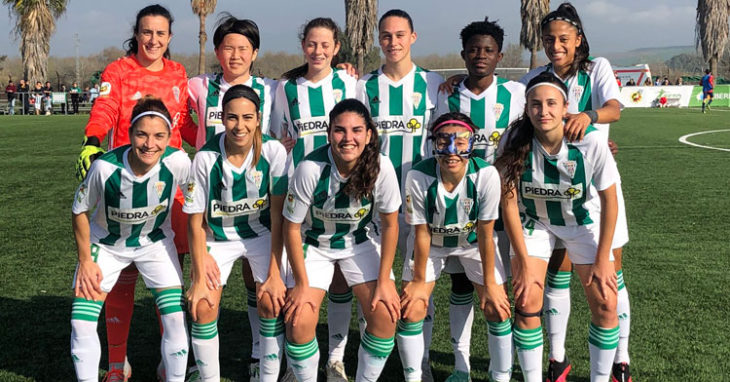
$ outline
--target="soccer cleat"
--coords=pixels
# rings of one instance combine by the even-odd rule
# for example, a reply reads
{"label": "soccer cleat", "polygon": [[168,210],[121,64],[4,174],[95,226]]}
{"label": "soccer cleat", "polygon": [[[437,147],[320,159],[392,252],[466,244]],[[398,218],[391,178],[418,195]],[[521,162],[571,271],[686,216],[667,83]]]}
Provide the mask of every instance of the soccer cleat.
{"label": "soccer cleat", "polygon": [[612,375],[611,382],[632,382],[632,380],[629,365],[628,363],[614,363],[612,369]]}
{"label": "soccer cleat", "polygon": [[197,366],[190,366],[187,370],[185,382],[201,382],[202,380],[200,373]]}
{"label": "soccer cleat", "polygon": [[250,377],[249,382],[259,382],[260,378],[260,361],[257,361],[249,363],[249,375]]}
{"label": "soccer cleat", "polygon": [[426,360],[422,362],[422,382],[434,382],[434,380],[431,368],[430,363]]}
{"label": "soccer cleat", "polygon": [[291,367],[287,367],[287,368],[284,374],[280,380],[280,382],[297,382],[296,376],[294,374]]}
{"label": "soccer cleat", "polygon": [[447,382],[471,382],[471,378],[469,373],[459,370],[454,370],[450,376],[444,381]]}
{"label": "soccer cleat", "polygon": [[567,377],[572,367],[569,360],[566,355],[564,361],[560,362],[555,361],[554,359],[550,359],[549,366],[547,371],[546,382],[567,382]]}
{"label": "soccer cleat", "polygon": [[340,361],[328,361],[326,366],[326,370],[327,382],[347,382],[348,380],[345,370],[344,362]]}
{"label": "soccer cleat", "polygon": [[124,371],[116,368],[112,368],[107,372],[102,381],[103,382],[125,382],[128,380],[127,379],[124,374]]}

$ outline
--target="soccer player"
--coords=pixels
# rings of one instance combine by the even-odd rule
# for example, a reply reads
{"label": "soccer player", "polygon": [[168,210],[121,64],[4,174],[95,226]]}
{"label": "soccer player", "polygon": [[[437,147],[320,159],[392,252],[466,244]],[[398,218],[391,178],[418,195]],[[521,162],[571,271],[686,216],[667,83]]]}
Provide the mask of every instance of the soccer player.
{"label": "soccer player", "polygon": [[[367,327],[362,336],[358,354],[357,380],[377,380],[393,347],[396,322],[400,315],[400,304],[391,269],[395,254],[398,231],[397,216],[401,201],[394,169],[388,158],[380,154],[377,130],[364,105],[355,99],[346,99],[337,104],[330,113],[327,128],[329,143],[311,152],[298,166],[290,183],[284,210],[284,239],[291,270],[287,278],[288,289],[285,310],[287,359],[298,381],[316,381],[319,355],[315,333],[321,302],[330,284],[336,263],[360,303]],[[373,219],[374,214],[379,214],[379,220]]]}
{"label": "soccer player", "polygon": [[[276,91],[270,130],[273,135],[281,139],[289,152],[290,167],[289,174],[291,178],[295,169],[308,153],[327,144],[328,114],[336,103],[348,98],[354,98],[356,79],[349,75],[343,70],[333,69],[333,62],[341,46],[338,28],[334,21],[328,18],[316,18],[306,23],[301,36],[301,45],[306,63],[283,74]],[[343,359],[351,318],[352,290],[348,288],[338,268],[335,273],[334,281],[328,293],[328,306],[329,354],[326,368],[328,377],[332,381],[347,381]]]}
{"label": "soccer player", "polygon": [[260,309],[262,352],[268,356],[261,359],[261,381],[277,381],[283,342],[283,322],[278,313],[283,303],[285,287],[279,274],[282,248],[281,227],[281,211],[287,187],[286,162],[286,151],[278,141],[262,135],[261,126],[260,100],[254,89],[245,85],[235,85],[227,90],[222,99],[224,132],[215,136],[196,154],[191,171],[191,180],[186,189],[186,200],[183,211],[189,214],[189,227],[193,264],[193,283],[187,295],[194,323],[191,331],[193,348],[202,380],[220,380],[219,341],[217,322],[222,289],[226,283],[234,262],[239,258],[246,257],[251,266],[257,289],[262,295]]}
{"label": "soccer player", "polygon": [[700,82],[703,91],[702,106],[702,112],[704,113],[708,110],[710,110],[710,105],[713,99],[714,87],[714,77],[711,73],[710,69],[706,69],[705,74],[702,78]]}
{"label": "soccer player", "polygon": [[[84,180],[78,187],[74,201],[72,221],[79,259],[75,277],[71,322],[71,352],[78,381],[97,381],[101,349],[96,329],[103,302],[124,269],[134,262],[154,296],[163,328],[161,347],[162,360],[166,371],[166,381],[184,381],[187,361],[188,340],[183,309],[182,272],[176,254],[170,222],[172,204],[178,185],[187,183],[190,163],[186,153],[168,145],[172,135],[172,122],[166,107],[160,99],[148,96],[136,101],[127,135],[131,142],[102,155],[95,161]],[[122,380],[121,369],[111,369],[105,380]],[[93,210],[93,214],[90,220],[87,214]]]}
{"label": "soccer player", "polygon": [[[411,59],[411,46],[417,41],[417,34],[414,28],[412,19],[408,13],[399,9],[392,9],[383,14],[378,23],[378,38],[381,49],[385,57],[385,64],[379,69],[364,76],[357,82],[357,98],[367,106],[377,126],[381,144],[381,152],[390,158],[395,168],[402,197],[404,198],[405,177],[411,167],[430,154],[427,148],[427,130],[436,106],[438,86],[442,81],[442,77],[417,66]],[[398,241],[398,247],[405,258],[406,243],[410,229],[405,220],[405,215],[401,214],[399,218],[400,231]],[[430,345],[434,311],[430,309],[424,321],[424,339],[427,350]],[[423,369],[425,380],[432,380],[430,367],[428,367],[428,352],[424,352]]]}
{"label": "soccer player", "polygon": [[[131,112],[137,100],[148,94],[161,98],[171,115],[172,124],[170,146],[181,149],[183,137],[189,144],[194,144],[196,127],[188,113],[187,75],[182,65],[169,59],[169,43],[172,36],[172,16],[167,9],[159,5],[149,5],[137,13],[132,37],[127,42],[127,55],[109,64],[102,73],[100,95],[94,102],[85,131],[85,141],[76,166],[78,179],[83,179],[92,161],[102,154],[101,143],[107,136],[108,148],[112,149],[129,143],[128,132]],[[131,369],[126,361],[127,341],[134,305],[134,290],[138,271],[132,266],[122,272],[117,283],[106,299],[106,311],[109,369],[111,375],[123,372],[125,381],[131,373]],[[182,213],[183,195],[179,190],[172,205],[172,228],[175,233],[175,245],[179,254],[187,253],[187,217]]]}
{"label": "soccer player", "polygon": [[[449,112],[460,112],[469,116],[477,128],[474,134],[474,156],[485,160],[490,164],[494,162],[500,139],[506,128],[524,112],[524,86],[517,82],[507,80],[495,75],[495,69],[501,60],[504,31],[498,24],[485,18],[485,20],[471,23],[464,28],[460,34],[462,45],[461,55],[464,60],[468,75],[453,86],[451,93],[440,92],[437,105],[436,116]],[[450,298],[449,321],[451,332],[451,341],[455,357],[455,378],[457,373],[468,376],[470,371],[469,353],[473,312],[473,286],[458,261],[449,260],[444,271],[451,274],[452,286]],[[495,380],[509,379],[511,364],[511,332],[507,330],[496,330],[490,330],[490,344],[494,345],[490,350],[490,372]],[[498,242],[499,251],[508,276],[509,274],[509,242],[503,229],[501,220],[496,220],[495,229],[499,237]],[[491,323],[490,328],[496,327],[498,323]],[[508,329],[509,325],[498,324]]]}
{"label": "soccer player", "polygon": [[[493,234],[494,223],[498,217],[500,194],[500,179],[496,169],[483,159],[472,156],[477,128],[465,114],[456,112],[444,114],[434,121],[431,131],[435,157],[421,161],[408,172],[406,183],[406,214],[408,223],[413,226],[415,240],[408,242],[408,252],[414,255],[406,263],[403,274],[402,317],[398,324],[397,341],[406,381],[420,381],[422,357],[424,346],[421,329],[433,288],[448,259],[458,261],[467,272],[468,279],[476,288],[488,322],[490,353],[497,353],[493,345],[506,349],[502,363],[506,363],[500,374],[490,369],[490,380],[509,381],[512,356],[511,336],[504,336],[502,332],[510,333],[510,305],[503,284],[506,278],[501,258],[496,251],[496,238]],[[469,370],[457,369],[447,380],[469,381]]]}
{"label": "soccer player", "polygon": [[[268,133],[276,81],[252,75],[251,70],[258,54],[260,43],[259,29],[252,20],[237,18],[231,15],[226,15],[218,21],[213,40],[217,59],[222,69],[222,73],[198,75],[188,81],[191,108],[198,114],[198,128],[195,148],[200,150],[210,138],[225,131],[223,123],[222,100],[226,92],[231,86],[242,84],[253,88],[260,100],[261,129],[263,134]],[[259,338],[260,328],[256,297],[256,286],[248,260],[244,257],[242,261],[242,273],[247,291],[247,313],[252,335],[252,349],[249,364],[249,374],[254,382],[259,375],[260,343]]]}
{"label": "soccer player", "polygon": [[564,119],[568,116],[568,87],[550,72],[541,72],[527,84],[525,116],[509,129],[500,146],[503,150],[495,163],[501,173],[503,182],[502,215],[511,244],[513,282],[515,297],[515,323],[513,337],[525,382],[542,381],[542,350],[543,339],[540,319],[543,302],[543,284],[550,256],[558,243],[564,245],[581,281],[592,314],[588,337],[590,356],[591,381],[608,381],[611,375],[619,334],[616,306],[618,282],[611,249],[618,208],[616,192],[619,174],[604,136],[592,127],[587,128],[582,141],[570,141],[567,136]]}
{"label": "soccer player", "polygon": [[[550,61],[548,65],[531,70],[521,81],[525,84],[541,72],[549,71],[565,82],[568,89],[568,113],[565,125],[567,137],[572,140],[580,139],[589,125],[593,125],[608,140],[610,123],[619,120],[622,106],[619,101],[620,94],[610,63],[603,57],[590,57],[588,40],[577,12],[570,3],[563,3],[554,11],[545,16],[541,23],[543,43],[546,55]],[[565,353],[565,341],[570,310],[570,282],[572,266],[564,250],[560,249],[552,256],[548,271],[548,283],[545,289],[545,305],[546,323],[550,344],[550,362],[547,379],[552,382],[563,381],[572,367]],[[617,309],[620,320],[620,337],[613,368],[613,378],[621,382],[630,380],[628,345],[630,329],[630,309],[628,292],[623,280],[622,261],[622,248],[629,240],[624,199],[620,179],[617,183],[617,193],[619,204],[617,224],[612,245],[619,285]],[[614,153],[616,149],[614,142],[607,140]]]}

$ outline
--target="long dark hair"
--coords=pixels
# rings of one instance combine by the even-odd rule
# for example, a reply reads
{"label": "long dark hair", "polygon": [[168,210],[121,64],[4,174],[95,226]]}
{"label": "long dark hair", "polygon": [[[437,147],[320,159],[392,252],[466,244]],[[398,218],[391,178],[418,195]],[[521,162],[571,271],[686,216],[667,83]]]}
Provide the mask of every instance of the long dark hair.
{"label": "long dark hair", "polygon": [[[229,34],[238,34],[242,35],[248,39],[252,46],[254,51],[258,50],[260,45],[260,36],[258,26],[254,21],[247,19],[239,19],[227,12],[222,12],[217,23],[213,38],[215,48],[217,51],[225,36]],[[253,63],[252,61],[249,72],[253,71]]]}
{"label": "long dark hair", "polygon": [[[242,84],[240,85],[234,85],[225,92],[222,102],[223,114],[223,118],[225,119],[226,112],[228,103],[235,99],[244,98],[252,102],[255,107],[257,117],[260,121],[260,99],[256,92],[250,87]],[[256,166],[260,158],[262,147],[262,133],[260,123],[258,123],[253,136],[253,148],[254,156],[252,160],[252,167]]]}
{"label": "long dark hair", "polygon": [[[503,193],[512,193],[517,188],[520,177],[525,170],[525,162],[532,148],[532,143],[534,135],[534,127],[528,116],[529,100],[527,92],[526,97],[528,102],[522,116],[510,125],[503,151],[494,164],[499,171],[502,178],[502,189]],[[526,87],[529,92],[535,84],[546,83],[550,83],[561,88],[566,95],[568,90],[566,86],[563,82],[550,72],[544,71],[530,81]]]}
{"label": "long dark hair", "polygon": [[561,21],[568,22],[577,30],[577,34],[581,37],[581,43],[576,49],[574,59],[569,69],[568,76],[573,76],[580,70],[586,71],[590,69],[592,62],[589,57],[590,55],[590,47],[580,18],[574,6],[569,2],[564,2],[555,10],[547,14],[541,21],[541,29],[544,33],[550,22],[555,21]]}
{"label": "long dark hair", "polygon": [[[341,45],[339,34],[340,34],[337,24],[330,18],[323,18],[321,17],[310,20],[304,27],[300,35],[300,42],[304,42],[309,32],[314,28],[325,28],[332,31],[335,45]],[[282,74],[282,78],[295,80],[306,75],[308,68],[308,64],[305,62],[304,64],[288,71]],[[337,55],[332,60],[332,66],[336,65],[337,61],[336,62]]]}
{"label": "long dark hair", "polygon": [[[133,34],[131,38],[125,41],[124,45],[126,48],[126,54],[128,55],[137,54],[139,47],[136,38],[136,34],[139,33],[140,22],[143,17],[150,16],[162,16],[168,20],[168,25],[169,33],[172,34],[172,24],[174,20],[170,12],[164,7],[158,4],[153,4],[141,9],[137,14],[135,24],[133,28]],[[170,57],[169,45],[163,55],[164,58],[169,59]]]}
{"label": "long dark hair", "polygon": [[327,131],[329,135],[337,117],[346,112],[353,112],[363,118],[366,128],[371,131],[371,138],[369,143],[365,147],[354,168],[350,173],[349,180],[343,188],[343,192],[350,197],[357,199],[364,197],[370,199],[372,198],[372,192],[380,170],[380,145],[376,126],[370,115],[368,109],[359,101],[355,99],[345,99],[335,105],[329,114],[329,123]]}
{"label": "long dark hair", "polygon": [[[145,112],[157,112],[165,116],[168,122],[172,121],[170,114],[163,101],[159,98],[152,95],[148,94],[137,101],[133,108],[130,120],[134,120],[139,115]],[[134,129],[143,118],[147,117],[147,114],[129,126],[129,133],[130,139],[133,134]],[[170,133],[170,125],[167,125],[168,129]]]}

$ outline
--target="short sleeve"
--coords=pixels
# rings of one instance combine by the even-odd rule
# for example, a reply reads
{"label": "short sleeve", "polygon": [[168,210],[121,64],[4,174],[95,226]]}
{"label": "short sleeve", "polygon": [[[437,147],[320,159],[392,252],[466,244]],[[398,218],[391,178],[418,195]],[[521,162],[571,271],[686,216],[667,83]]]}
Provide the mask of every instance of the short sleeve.
{"label": "short sleeve", "polygon": [[597,58],[593,61],[595,66],[593,70],[595,78],[594,81],[594,92],[598,97],[597,99],[598,107],[601,107],[610,100],[616,100],[620,103],[620,90],[615,78],[614,72],[608,60],[604,58]]}
{"label": "short sleeve", "polygon": [[100,161],[93,161],[86,178],[79,185],[76,190],[72,207],[72,212],[77,215],[89,211],[94,208],[100,199],[103,192],[103,186],[102,177],[100,171]]}
{"label": "short sleeve", "polygon": [[180,150],[174,154],[175,156],[176,173],[175,175],[177,178],[177,184],[182,187],[186,186],[189,182],[190,178],[191,162],[187,155],[184,151]]}
{"label": "short sleeve", "polygon": [[478,220],[484,221],[497,219],[499,215],[499,206],[501,194],[501,183],[499,175],[495,167],[490,166],[480,170],[478,184],[478,197],[479,203]]}
{"label": "short sleeve", "polygon": [[277,141],[272,140],[265,143],[270,165],[269,172],[270,170],[270,187],[269,191],[271,195],[283,195],[287,193],[288,186],[287,165],[288,164],[286,151],[283,145]]}
{"label": "short sleeve", "polygon": [[296,168],[288,190],[283,211],[283,217],[294,223],[302,223],[309,211],[314,191],[319,177],[321,173],[321,168],[314,162],[305,160]]}
{"label": "short sleeve", "polygon": [[367,75],[357,81],[355,89],[355,98],[365,105],[370,112],[370,106],[366,87],[367,83],[367,79],[370,78],[370,75]]}
{"label": "short sleeve", "polygon": [[375,200],[376,208],[379,213],[390,213],[398,211],[401,205],[401,198],[399,185],[395,170],[390,160],[385,156],[380,154],[380,171],[373,192]]}
{"label": "short sleeve", "polygon": [[210,153],[206,152],[199,152],[193,159],[189,175],[187,184],[183,189],[185,197],[185,202],[183,206],[183,212],[190,214],[201,213],[205,212],[208,202],[209,188],[208,181],[208,168],[207,164]]}
{"label": "short sleeve", "polygon": [[406,195],[405,199],[406,205],[406,222],[411,225],[427,224],[425,209],[426,188],[420,172],[412,169],[407,173],[405,191]]}
{"label": "short sleeve", "polygon": [[612,185],[620,182],[620,176],[614,159],[604,137],[598,132],[593,132],[584,138],[587,147],[586,156],[593,166],[593,183],[598,191],[602,191],[608,188]]}
{"label": "short sleeve", "polygon": [[288,103],[285,92],[285,88],[286,80],[281,80],[276,87],[273,106],[271,114],[269,130],[270,134],[274,136],[278,139],[281,139],[288,127],[287,110]]}

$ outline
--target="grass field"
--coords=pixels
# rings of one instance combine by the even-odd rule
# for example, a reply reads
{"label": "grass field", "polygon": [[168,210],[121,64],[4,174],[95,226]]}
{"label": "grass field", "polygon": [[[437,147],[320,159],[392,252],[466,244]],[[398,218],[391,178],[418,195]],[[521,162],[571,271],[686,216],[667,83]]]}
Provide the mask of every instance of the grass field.
{"label": "grass field", "polygon": [[[627,207],[631,239],[624,251],[625,280],[630,293],[632,309],[631,365],[635,381],[726,381],[730,372],[730,332],[727,328],[730,309],[730,243],[728,235],[730,158],[730,152],[692,147],[678,142],[678,138],[689,133],[722,129],[726,131],[689,137],[690,142],[730,150],[730,111],[719,109],[703,116],[697,109],[626,109],[620,122],[613,125],[610,133],[621,149],[617,155]],[[74,371],[69,353],[71,284],[76,258],[70,223],[70,207],[76,183],[73,166],[79,151],[85,118],[69,116],[35,117],[1,117],[0,127],[0,317],[0,381],[29,381],[74,380]],[[250,338],[246,315],[246,300],[239,269],[235,270],[225,291],[220,322],[222,375],[229,380],[246,381]],[[128,355],[134,367],[134,381],[154,380],[154,371],[159,359],[159,334],[151,295],[139,282]],[[581,288],[573,278],[573,313],[570,323],[567,348],[574,366],[570,381],[589,381],[587,335],[588,311]],[[450,374],[452,359],[447,323],[448,283],[442,280],[436,291],[438,311],[431,356],[435,378],[442,381]],[[484,318],[476,313],[472,351],[473,379],[485,382],[488,359]],[[359,334],[353,319],[346,360],[348,375],[354,375]],[[396,351],[392,354],[381,380],[403,380]],[[326,358],[326,327],[319,325],[322,359]],[[104,322],[100,323],[101,342],[105,344]],[[519,366],[515,366],[515,380],[521,380]],[[107,365],[104,349],[101,366]]]}

